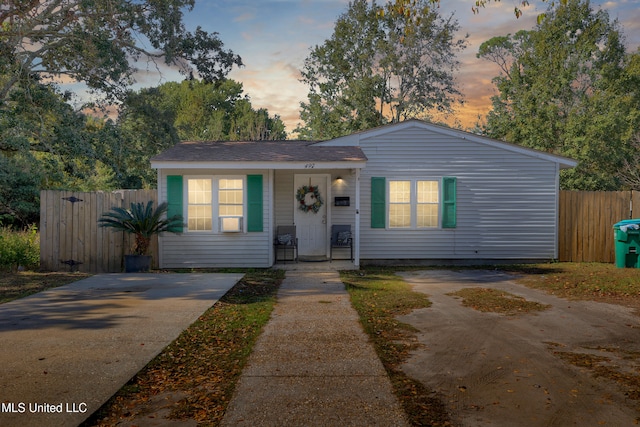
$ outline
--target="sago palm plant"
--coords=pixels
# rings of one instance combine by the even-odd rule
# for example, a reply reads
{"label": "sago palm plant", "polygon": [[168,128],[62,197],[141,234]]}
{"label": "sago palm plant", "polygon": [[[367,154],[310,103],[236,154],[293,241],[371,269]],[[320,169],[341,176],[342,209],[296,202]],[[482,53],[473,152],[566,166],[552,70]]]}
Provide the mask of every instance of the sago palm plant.
{"label": "sago palm plant", "polygon": [[115,207],[102,215],[98,222],[101,227],[113,228],[131,234],[135,235],[135,241],[132,249],[133,255],[146,255],[149,248],[152,236],[164,232],[173,232],[177,228],[181,228],[183,224],[183,220],[181,215],[177,215],[167,218],[163,218],[168,208],[167,203],[163,203],[153,210],[153,201],[149,201],[146,205],[142,202],[138,203],[131,203],[129,209]]}

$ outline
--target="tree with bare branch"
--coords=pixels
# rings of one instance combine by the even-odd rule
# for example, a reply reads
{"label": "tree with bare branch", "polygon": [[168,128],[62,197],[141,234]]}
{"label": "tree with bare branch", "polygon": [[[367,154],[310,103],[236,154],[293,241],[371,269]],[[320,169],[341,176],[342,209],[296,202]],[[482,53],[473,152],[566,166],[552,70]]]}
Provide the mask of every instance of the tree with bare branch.
{"label": "tree with bare branch", "polygon": [[90,88],[113,98],[124,93],[124,88],[133,82],[134,61],[145,59],[158,65],[162,63],[178,67],[185,75],[196,74],[208,82],[224,77],[234,65],[242,65],[240,57],[225,49],[217,33],[207,33],[199,27],[193,32],[187,31],[183,22],[183,14],[193,8],[195,0],[4,0],[0,6],[0,106],[7,102],[12,89],[21,82],[48,77],[68,78],[73,81],[84,82]]}
{"label": "tree with bare branch", "polygon": [[[633,190],[640,191],[640,156],[635,154],[633,155],[625,156],[622,160],[619,172],[619,177],[623,183]],[[640,153],[640,133],[636,133],[629,143],[630,152],[635,153]]]}

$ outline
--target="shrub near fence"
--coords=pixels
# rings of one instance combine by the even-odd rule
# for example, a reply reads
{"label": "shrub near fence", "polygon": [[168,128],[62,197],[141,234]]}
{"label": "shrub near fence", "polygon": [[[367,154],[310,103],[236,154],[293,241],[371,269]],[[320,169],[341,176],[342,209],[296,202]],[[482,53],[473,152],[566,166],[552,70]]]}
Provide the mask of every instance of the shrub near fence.
{"label": "shrub near fence", "polygon": [[35,226],[20,231],[14,230],[7,227],[0,228],[0,270],[17,270],[22,268],[27,269],[37,269],[39,265],[40,252],[39,241],[39,235]]}
{"label": "shrub near fence", "polygon": [[[122,190],[111,192],[78,192],[46,190],[41,192],[40,247],[40,263],[43,270],[59,271],[67,269],[93,273],[114,272],[122,271],[123,256],[130,251],[132,237],[116,230],[98,227],[98,218],[113,207],[129,207],[131,203],[153,201],[157,204],[157,190]],[[157,266],[158,252],[157,238],[153,238],[150,252],[153,257],[153,266]]]}
{"label": "shrub near fence", "polygon": [[569,262],[604,262],[611,263],[615,261],[615,251],[613,229],[613,225],[619,221],[633,217],[640,218],[640,194],[631,191],[609,192],[561,191],[559,203],[558,234],[558,260]]}

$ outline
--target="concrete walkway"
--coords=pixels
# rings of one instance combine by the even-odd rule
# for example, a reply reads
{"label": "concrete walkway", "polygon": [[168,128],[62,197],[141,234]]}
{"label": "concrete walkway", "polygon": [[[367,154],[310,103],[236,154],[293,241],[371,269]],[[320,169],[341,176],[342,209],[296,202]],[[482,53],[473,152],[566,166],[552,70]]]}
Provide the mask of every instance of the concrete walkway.
{"label": "concrete walkway", "polygon": [[79,424],[103,404],[154,357],[230,289],[241,278],[243,274],[110,274],[96,276],[12,302],[0,305],[0,426],[73,426]]}
{"label": "concrete walkway", "polygon": [[404,413],[393,393],[391,384],[383,367],[360,324],[337,272],[320,272],[288,271],[278,294],[278,302],[270,319],[254,348],[223,421],[223,426],[407,426]]}

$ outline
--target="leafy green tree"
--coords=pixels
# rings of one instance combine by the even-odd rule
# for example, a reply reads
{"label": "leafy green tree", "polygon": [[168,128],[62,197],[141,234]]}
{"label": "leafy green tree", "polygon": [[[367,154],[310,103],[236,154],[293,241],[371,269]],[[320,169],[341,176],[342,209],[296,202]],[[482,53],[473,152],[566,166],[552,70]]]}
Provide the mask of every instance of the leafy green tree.
{"label": "leafy green tree", "polygon": [[193,80],[166,83],[156,88],[149,88],[129,93],[121,107],[117,123],[107,123],[102,133],[105,142],[100,145],[99,156],[113,170],[114,180],[120,188],[146,188],[155,186],[157,173],[150,168],[149,159],[155,155],[183,140],[265,140],[286,139],[285,126],[278,116],[271,117],[266,109],[253,110],[248,96],[243,96],[243,84],[227,79],[215,83]]}
{"label": "leafy green tree", "polygon": [[[619,174],[622,181],[626,185],[631,189],[636,191],[640,191],[640,157],[631,155],[633,156],[627,156],[622,159],[622,166]],[[637,132],[632,139],[630,143],[630,148],[637,153],[640,152],[640,132]]]}
{"label": "leafy green tree", "polygon": [[54,83],[61,80],[83,82],[94,92],[102,94],[107,102],[125,97],[127,86],[134,81],[136,60],[160,62],[177,67],[187,76],[197,75],[208,82],[223,79],[234,65],[242,65],[240,58],[225,48],[216,33],[209,34],[198,27],[194,32],[186,31],[182,15],[193,8],[195,0],[5,0],[0,7],[0,192],[0,215],[6,221],[31,222],[38,213],[38,189],[45,188],[88,189],[114,185],[137,188],[155,180],[142,173],[141,163],[145,158],[148,142],[133,138],[127,140],[119,129],[108,121],[93,121],[69,106],[69,95],[60,93]]}
{"label": "leafy green tree", "polygon": [[272,118],[266,109],[262,108],[254,110],[248,98],[243,98],[237,103],[233,112],[230,123],[229,140],[238,141],[286,140],[286,133],[284,124],[277,114]]}
{"label": "leafy green tree", "polygon": [[454,74],[459,65],[455,55],[466,47],[466,39],[455,39],[455,34],[459,29],[458,23],[452,16],[445,19],[439,16],[428,0],[415,0],[410,14],[384,13],[394,6],[389,2],[384,8],[366,0],[355,0],[349,4],[348,10],[337,19],[332,37],[313,49],[303,65],[301,81],[309,86],[308,102],[301,103],[300,115],[305,124],[295,129],[303,139],[326,139],[377,126],[392,121],[400,121],[411,117],[426,116],[434,112],[452,113],[452,104],[461,94],[456,88]]}
{"label": "leafy green tree", "polygon": [[25,158],[19,154],[9,157],[0,154],[0,226],[8,225],[23,226],[35,222],[39,212],[39,195],[41,172],[32,158]]}
{"label": "leafy green tree", "polygon": [[183,13],[193,8],[196,0],[115,0],[105,1],[83,0],[5,0],[0,10],[1,27],[0,39],[0,105],[5,103],[13,87],[41,76],[62,76],[85,83],[91,88],[113,97],[123,95],[124,88],[133,81],[134,70],[133,61],[144,58],[179,67],[186,75],[196,73],[209,82],[224,78],[233,65],[241,65],[240,58],[225,48],[216,33],[209,34],[199,27],[193,32],[186,31],[183,21]]}
{"label": "leafy green tree", "polygon": [[[415,19],[416,15],[413,9],[419,0],[395,0],[390,3],[389,12],[393,14],[402,15],[406,17],[412,17]],[[481,8],[485,8],[490,2],[498,2],[501,0],[476,0],[470,2],[471,6],[471,10],[474,14],[478,14]],[[527,7],[531,4],[529,0],[520,0],[514,8],[514,14],[517,19],[522,16],[523,12],[520,7]],[[566,4],[566,0],[549,0],[551,5],[560,4]],[[432,5],[440,5],[440,0],[428,0]],[[547,0],[541,0],[542,2],[546,2]]]}
{"label": "leafy green tree", "polygon": [[120,165],[116,162],[123,158],[116,155],[126,145],[113,122],[95,118],[74,110],[67,102],[69,95],[60,93],[54,86],[33,83],[26,90],[19,86],[13,90],[0,118],[0,221],[6,224],[13,223],[24,226],[37,220],[39,209],[39,190],[44,189],[62,189],[82,191],[115,189],[122,185],[122,179],[117,179],[116,172],[134,173],[126,167],[140,167],[134,164]]}
{"label": "leafy green tree", "polygon": [[39,210],[39,190],[44,189],[62,189],[82,191],[107,190],[122,188],[154,188],[158,174],[150,168],[149,158],[183,139],[218,139],[235,140],[286,139],[283,122],[277,116],[271,117],[265,109],[253,110],[248,97],[242,95],[242,84],[226,80],[216,84],[194,81],[167,84],[160,87],[131,92],[123,104],[117,122],[93,117],[74,110],[67,102],[69,95],[59,93],[55,86],[33,83],[25,90],[20,84],[13,89],[0,119],[0,223],[24,225],[37,221]]}
{"label": "leafy green tree", "polygon": [[136,134],[144,140],[151,141],[150,146],[163,148],[174,144],[179,140],[274,140],[287,138],[284,125],[278,116],[271,117],[266,109],[253,109],[249,97],[243,94],[243,87],[241,83],[228,79],[214,83],[195,80],[186,80],[180,83],[172,82],[166,83],[156,88],[146,89],[130,94],[121,111],[119,123],[123,132]]}
{"label": "leafy green tree", "polygon": [[481,45],[478,56],[498,64],[502,72],[494,81],[500,94],[492,98],[492,109],[488,115],[485,134],[529,147],[574,158],[580,162],[577,168],[562,173],[563,188],[592,190],[618,189],[620,185],[617,174],[621,158],[627,154],[628,144],[632,129],[638,127],[637,114],[638,103],[629,94],[632,79],[627,69],[631,57],[626,54],[620,30],[616,21],[611,21],[606,11],[593,11],[588,1],[570,0],[565,4],[550,8],[535,29],[492,39]]}
{"label": "leafy green tree", "polygon": [[0,177],[0,215],[5,215],[5,223],[10,218],[23,225],[37,219],[39,188],[61,188],[74,187],[69,184],[75,180],[81,181],[93,172],[95,157],[90,134],[85,127],[85,116],[74,111],[66,101],[68,95],[57,92],[54,87],[35,82],[26,87],[16,87],[9,96],[10,102],[6,104],[0,116],[0,162],[2,166]]}
{"label": "leafy green tree", "polygon": [[168,107],[164,94],[157,88],[150,88],[134,92],[130,92],[120,108],[117,123],[108,123],[105,132],[105,140],[111,140],[112,144],[103,144],[101,156],[109,159],[108,165],[113,169],[116,182],[119,188],[155,188],[157,174],[150,166],[149,159],[155,155],[179,142],[178,133],[174,125],[176,115],[174,110]]}
{"label": "leafy green tree", "polygon": [[640,120],[640,49],[634,53],[629,55],[625,65],[624,72],[617,81],[622,94],[621,99],[626,104],[631,104],[630,113],[622,118],[631,124],[629,131],[631,133],[626,152],[621,161],[622,164],[617,175],[626,186],[634,190],[640,191],[640,155]]}
{"label": "leafy green tree", "polygon": [[40,157],[54,156],[60,163],[48,172],[52,173],[52,179],[56,179],[57,172],[73,172],[74,165],[66,160],[79,156],[92,154],[88,145],[84,143],[83,136],[84,117],[78,114],[66,102],[69,98],[69,94],[61,94],[51,85],[44,85],[36,82],[26,87],[12,91],[10,98],[11,102],[10,106],[2,111],[0,118],[0,152],[5,155],[17,152],[23,152],[40,153]]}

